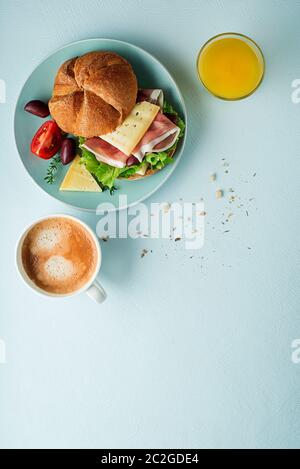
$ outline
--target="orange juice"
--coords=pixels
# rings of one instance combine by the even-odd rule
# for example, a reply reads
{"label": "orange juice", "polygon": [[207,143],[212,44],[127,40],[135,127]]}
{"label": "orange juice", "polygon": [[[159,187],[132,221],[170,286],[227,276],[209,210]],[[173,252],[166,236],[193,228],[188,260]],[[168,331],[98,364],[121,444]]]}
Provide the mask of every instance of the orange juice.
{"label": "orange juice", "polygon": [[234,100],[243,98],[251,94],[258,86],[263,78],[264,70],[264,61],[262,53],[257,45],[250,39],[245,36],[232,33],[228,33],[213,38],[204,45],[199,54],[197,65],[200,78],[204,86],[213,94],[218,97],[229,100]]}

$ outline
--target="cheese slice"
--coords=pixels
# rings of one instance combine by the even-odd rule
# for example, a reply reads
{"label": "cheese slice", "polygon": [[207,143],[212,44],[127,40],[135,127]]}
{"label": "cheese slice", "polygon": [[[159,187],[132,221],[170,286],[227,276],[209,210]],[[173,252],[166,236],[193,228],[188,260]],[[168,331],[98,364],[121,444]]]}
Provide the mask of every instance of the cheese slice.
{"label": "cheese slice", "polygon": [[93,177],[86,168],[84,164],[80,164],[80,157],[77,155],[71,164],[64,178],[60,187],[60,191],[72,191],[95,192],[102,192],[102,190],[98,184]]}
{"label": "cheese slice", "polygon": [[155,118],[160,109],[160,107],[145,101],[143,101],[136,104],[128,116],[121,125],[116,128],[112,133],[99,136],[104,140],[112,145],[124,153],[129,156],[138,143],[142,138]]}

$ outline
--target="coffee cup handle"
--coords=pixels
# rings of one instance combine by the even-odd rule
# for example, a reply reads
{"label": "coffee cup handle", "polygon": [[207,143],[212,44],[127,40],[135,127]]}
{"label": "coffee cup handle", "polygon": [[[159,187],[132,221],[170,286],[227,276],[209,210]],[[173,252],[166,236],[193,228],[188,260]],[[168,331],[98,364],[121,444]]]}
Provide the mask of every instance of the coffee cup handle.
{"label": "coffee cup handle", "polygon": [[107,295],[104,289],[98,280],[99,279],[95,279],[93,283],[91,285],[87,290],[86,292],[90,298],[92,298],[95,302],[100,303],[104,302],[107,296]]}

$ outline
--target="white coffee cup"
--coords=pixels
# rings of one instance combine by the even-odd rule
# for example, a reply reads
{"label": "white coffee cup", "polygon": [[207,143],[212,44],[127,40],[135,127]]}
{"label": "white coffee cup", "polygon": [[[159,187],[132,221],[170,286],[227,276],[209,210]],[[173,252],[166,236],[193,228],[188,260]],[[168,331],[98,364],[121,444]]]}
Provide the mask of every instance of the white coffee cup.
{"label": "white coffee cup", "polygon": [[[61,214],[55,214],[42,217],[36,220],[25,228],[17,243],[15,260],[17,269],[24,283],[34,291],[42,296],[56,298],[69,297],[77,295],[85,291],[92,299],[98,303],[102,303],[106,298],[107,294],[97,278],[100,270],[102,257],[100,244],[98,238],[88,225],[77,218],[69,215]],[[29,231],[38,223],[53,218],[63,218],[72,220],[80,224],[90,235],[94,241],[97,252],[97,263],[93,274],[86,284],[76,291],[64,294],[50,293],[37,286],[30,278],[26,272],[22,260],[22,249],[23,243]]]}

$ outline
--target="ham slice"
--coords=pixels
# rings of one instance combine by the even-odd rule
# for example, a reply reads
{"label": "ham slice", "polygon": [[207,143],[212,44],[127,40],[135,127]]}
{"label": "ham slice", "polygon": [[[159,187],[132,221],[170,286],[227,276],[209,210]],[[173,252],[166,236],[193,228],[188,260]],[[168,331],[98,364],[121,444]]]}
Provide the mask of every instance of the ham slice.
{"label": "ham slice", "polygon": [[[164,151],[172,147],[178,137],[180,130],[168,117],[159,111],[154,120],[147,131],[134,149],[132,153],[141,163],[146,153]],[[98,137],[94,137],[86,140],[82,146],[93,153],[97,159],[99,161],[118,168],[122,168],[126,166],[128,156],[109,143]],[[163,106],[163,91],[159,89],[140,89],[138,92],[137,102],[148,101],[161,107]]]}
{"label": "ham slice", "polygon": [[163,109],[163,103],[164,99],[163,90],[161,89],[139,89],[138,91],[137,98],[137,102],[146,101],[147,101],[153,104],[160,106],[161,110]]}
{"label": "ham slice", "polygon": [[129,157],[121,151],[117,149],[117,148],[98,137],[94,137],[86,140],[82,146],[83,147],[90,151],[94,154],[98,161],[102,162],[114,167],[122,168],[126,166],[126,162]]}
{"label": "ham slice", "polygon": [[163,114],[159,112],[146,133],[135,148],[132,153],[141,163],[146,153],[163,151],[169,149],[175,142],[179,134],[180,130],[174,123]]}

